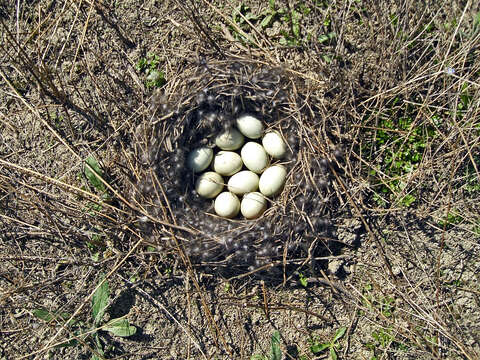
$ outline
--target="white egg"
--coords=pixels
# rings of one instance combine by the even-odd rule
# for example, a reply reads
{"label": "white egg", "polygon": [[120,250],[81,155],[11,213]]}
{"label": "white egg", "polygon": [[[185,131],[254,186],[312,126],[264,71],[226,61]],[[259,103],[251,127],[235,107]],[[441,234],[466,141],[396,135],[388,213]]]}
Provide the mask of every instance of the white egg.
{"label": "white egg", "polygon": [[268,157],[263,146],[255,142],[247,142],[242,148],[241,153],[241,157],[246,167],[251,171],[256,173],[260,173],[267,167],[268,163]]}
{"label": "white egg", "polygon": [[261,176],[259,182],[259,188],[261,193],[266,196],[274,196],[279,194],[282,190],[285,184],[286,178],[287,173],[285,167],[281,165],[275,165],[266,169]]}
{"label": "white egg", "polygon": [[224,181],[222,177],[218,174],[214,172],[205,172],[198,178],[195,185],[195,189],[199,195],[205,198],[213,198],[219,194],[222,190],[224,185]]}
{"label": "white egg", "polygon": [[215,142],[218,147],[223,150],[237,150],[243,145],[244,141],[244,137],[236,128],[232,128],[222,132],[215,138]]}
{"label": "white egg", "polygon": [[264,129],[263,123],[258,119],[250,115],[242,115],[236,120],[236,124],[241,133],[247,137],[253,139],[257,139],[261,137]]}
{"label": "white egg", "polygon": [[263,146],[268,154],[275,158],[279,159],[285,156],[287,149],[286,143],[283,140],[282,136],[277,131],[273,131],[268,133],[263,137],[262,142]]}
{"label": "white egg", "polygon": [[228,190],[236,194],[241,195],[249,192],[253,192],[258,189],[259,179],[258,175],[248,170],[244,170],[239,172],[231,177],[228,182]]}
{"label": "white egg", "polygon": [[239,212],[240,208],[240,202],[237,196],[230,192],[221,192],[215,200],[214,208],[217,215],[228,218],[232,218],[236,216]]}
{"label": "white egg", "polygon": [[241,204],[241,212],[244,217],[248,219],[255,219],[261,216],[267,207],[267,202],[265,198],[261,193],[257,192],[252,192],[244,195]]}
{"label": "white egg", "polygon": [[212,167],[214,171],[221,175],[226,176],[230,176],[240,171],[243,165],[242,159],[239,154],[229,151],[220,151],[214,156]]}
{"label": "white egg", "polygon": [[206,169],[210,164],[213,158],[213,150],[207,147],[201,147],[197,148],[190,152],[187,158],[187,166],[196,173],[200,172]]}

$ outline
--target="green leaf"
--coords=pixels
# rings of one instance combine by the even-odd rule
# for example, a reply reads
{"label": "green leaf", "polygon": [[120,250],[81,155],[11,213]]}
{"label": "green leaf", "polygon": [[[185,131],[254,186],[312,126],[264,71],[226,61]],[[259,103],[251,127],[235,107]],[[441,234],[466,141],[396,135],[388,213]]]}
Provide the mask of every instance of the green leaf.
{"label": "green leaf", "polygon": [[102,360],[102,359],[104,355],[104,353],[100,339],[98,335],[98,333],[94,333],[93,336],[93,337],[95,344],[95,348],[96,352],[100,354],[102,357],[102,358],[99,357],[95,354],[92,355],[91,360]]}
{"label": "green leaf", "polygon": [[68,320],[71,316],[71,314],[66,312],[58,313],[54,313],[49,311],[45,309],[36,309],[32,311],[33,315],[42,320],[49,322],[56,318],[59,318],[63,320]]}
{"label": "green leaf", "polygon": [[294,10],[292,12],[292,32],[295,38],[299,39],[300,37],[300,29],[299,20],[300,14]]}
{"label": "green leaf", "polygon": [[134,326],[130,325],[127,319],[123,318],[116,318],[111,320],[102,327],[102,329],[107,331],[117,336],[126,337],[134,335],[138,329]]}
{"label": "green leaf", "polygon": [[136,66],[136,69],[139,71],[143,71],[146,66],[147,62],[147,61],[145,58],[141,58],[138,62]]}
{"label": "green leaf", "polygon": [[260,24],[263,29],[270,27],[273,22],[274,17],[276,14],[276,12],[272,12],[272,13],[268,15],[262,20]]}
{"label": "green leaf", "polygon": [[101,180],[100,181],[100,177],[102,177],[102,171],[97,161],[93,156],[89,156],[85,161],[85,163],[89,165],[92,169],[91,171],[86,165],[84,171],[85,176],[93,187],[95,187],[98,191],[105,192],[106,190],[105,186]]}
{"label": "green leaf", "polygon": [[275,0],[269,0],[269,6],[271,10],[275,10]]}
{"label": "green leaf", "polygon": [[45,309],[35,309],[37,310],[33,310],[33,315],[42,320],[49,322],[55,318],[53,314],[52,313]]}
{"label": "green leaf", "polygon": [[299,273],[299,281],[302,286],[306,288],[308,284],[307,278],[301,273]]}
{"label": "green leaf", "polygon": [[337,360],[337,355],[333,347],[331,347],[330,350],[330,359],[333,360]]}
{"label": "green leaf", "polygon": [[100,281],[101,285],[95,292],[92,299],[92,316],[94,320],[94,326],[98,326],[104,316],[105,310],[108,304],[108,299],[110,294],[109,289],[108,283],[101,275]]}
{"label": "green leaf", "polygon": [[313,354],[317,354],[323,351],[331,346],[331,344],[329,343],[324,343],[322,344],[315,344],[311,346],[310,345],[310,349]]}
{"label": "green leaf", "polygon": [[343,327],[338,329],[332,341],[332,343],[334,343],[338,341],[345,333],[347,328],[345,327]]}
{"label": "green leaf", "polygon": [[405,195],[401,201],[401,202],[404,206],[408,207],[413,203],[415,202],[416,198],[415,196],[408,194],[406,196]]}
{"label": "green leaf", "polygon": [[331,63],[332,62],[332,58],[331,60],[330,56],[326,55],[323,55],[321,56],[324,61],[328,63]]}
{"label": "green leaf", "polygon": [[272,334],[271,341],[271,355],[270,360],[282,360],[282,353],[279,345],[280,343],[280,334],[277,330]]}
{"label": "green leaf", "polygon": [[321,43],[327,42],[329,39],[330,38],[326,35],[324,34],[320,36],[319,35],[318,41]]}

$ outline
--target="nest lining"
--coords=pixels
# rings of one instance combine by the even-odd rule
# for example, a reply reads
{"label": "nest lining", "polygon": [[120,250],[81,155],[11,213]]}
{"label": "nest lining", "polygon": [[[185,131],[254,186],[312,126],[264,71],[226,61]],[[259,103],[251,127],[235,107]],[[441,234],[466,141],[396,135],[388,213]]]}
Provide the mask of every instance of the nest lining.
{"label": "nest lining", "polygon": [[[153,97],[152,104],[153,120],[139,124],[132,139],[136,162],[138,166],[137,178],[131,190],[131,197],[149,216],[140,216],[139,226],[145,237],[166,251],[176,248],[162,226],[151,220],[156,218],[173,223],[190,231],[177,230],[175,235],[192,263],[222,269],[251,271],[273,262],[287,263],[330,252],[335,233],[332,220],[338,211],[339,199],[331,169],[340,170],[336,161],[343,155],[339,149],[331,149],[332,139],[325,119],[319,119],[312,107],[291,90],[295,80],[287,77],[282,70],[233,61],[224,62],[199,66],[184,79],[184,86]],[[220,218],[213,213],[213,201],[201,198],[194,191],[195,175],[189,171],[185,163],[187,154],[196,147],[212,144],[216,135],[221,131],[232,127],[235,119],[241,114],[250,114],[262,120],[267,130],[272,129],[279,131],[287,141],[288,153],[282,162],[288,172],[285,188],[280,195],[272,200],[263,216],[254,220]]]}

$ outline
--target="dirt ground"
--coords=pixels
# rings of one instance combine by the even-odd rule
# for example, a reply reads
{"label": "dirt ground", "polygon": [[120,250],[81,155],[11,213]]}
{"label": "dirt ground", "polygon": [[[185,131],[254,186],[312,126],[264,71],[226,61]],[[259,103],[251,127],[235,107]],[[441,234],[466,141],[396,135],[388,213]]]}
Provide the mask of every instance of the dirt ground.
{"label": "dirt ground", "polygon": [[[81,2],[39,0],[26,2],[0,1],[0,262],[0,359],[333,359],[330,349],[319,351],[319,344],[329,343],[340,328],[346,329],[333,348],[338,359],[480,359],[480,150],[480,7],[472,2],[456,1],[444,7],[441,2],[373,1],[248,1],[157,1]],[[131,190],[143,175],[135,161],[135,131],[144,124],[161,123],[167,131],[171,117],[194,106],[193,87],[203,86],[192,76],[201,70],[215,74],[216,68],[233,61],[281,71],[288,86],[288,107],[293,115],[312,108],[299,136],[312,146],[301,154],[320,159],[314,149],[334,149],[333,138],[342,150],[332,187],[336,199],[329,250],[298,262],[295,269],[279,266],[264,272],[223,272],[187,259],[184,254],[165,250],[161,245],[180,231],[170,216],[159,215],[155,236],[141,233],[138,208],[131,205]],[[97,327],[122,316],[138,330],[132,336],[120,337],[92,325],[92,297],[104,275],[110,290],[105,316]],[[95,185],[86,174],[85,159],[96,158],[105,182]],[[151,85],[141,59],[164,73],[165,84]],[[272,353],[272,337],[278,331],[281,357]],[[297,189],[292,172],[286,187]],[[154,210],[167,215],[164,205]]]}

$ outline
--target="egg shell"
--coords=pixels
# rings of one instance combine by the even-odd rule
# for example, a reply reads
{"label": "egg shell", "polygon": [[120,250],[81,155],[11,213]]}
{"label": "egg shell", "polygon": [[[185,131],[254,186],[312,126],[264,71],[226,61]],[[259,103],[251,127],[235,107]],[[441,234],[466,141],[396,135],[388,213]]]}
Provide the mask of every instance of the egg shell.
{"label": "egg shell", "polygon": [[240,202],[237,196],[230,192],[222,192],[216,197],[214,205],[215,212],[220,216],[227,218],[231,218],[235,217],[239,213],[240,207]]}
{"label": "egg shell", "polygon": [[242,159],[239,154],[231,151],[219,151],[215,156],[213,160],[212,167],[214,171],[221,175],[226,176],[230,176],[236,173],[242,169],[243,163]]}
{"label": "egg shell", "polygon": [[246,170],[239,172],[231,177],[228,182],[228,190],[238,195],[242,195],[249,192],[255,192],[258,188],[259,180],[259,176],[253,172]]}
{"label": "egg shell", "polygon": [[190,152],[187,158],[187,166],[196,173],[200,172],[206,169],[210,164],[213,158],[213,150],[207,147],[201,147],[195,149]]}
{"label": "egg shell", "polygon": [[242,148],[241,153],[241,157],[246,167],[251,171],[256,173],[260,173],[267,167],[268,163],[268,157],[266,152],[262,145],[255,142],[247,142]]}
{"label": "egg shell", "polygon": [[266,196],[274,196],[279,194],[282,190],[284,186],[286,181],[286,177],[287,173],[285,167],[281,165],[275,165],[266,169],[261,176],[259,182],[259,188],[261,193]]}
{"label": "egg shell", "polygon": [[286,143],[284,141],[281,135],[276,131],[266,133],[262,140],[262,144],[266,152],[271,156],[275,158],[280,159],[284,157],[286,153],[287,149]]}
{"label": "egg shell", "polygon": [[222,190],[224,186],[224,181],[222,177],[218,174],[214,172],[205,172],[198,178],[195,185],[195,189],[199,195],[205,198],[213,198],[219,194]]}
{"label": "egg shell", "polygon": [[244,141],[244,137],[241,132],[234,128],[229,129],[221,132],[215,139],[215,143],[220,149],[225,150],[237,150],[243,145]]}
{"label": "egg shell", "polygon": [[263,133],[264,127],[262,121],[250,115],[242,115],[236,120],[236,124],[240,132],[247,137],[251,139],[257,139],[261,137]]}
{"label": "egg shell", "polygon": [[244,195],[241,202],[241,206],[240,210],[243,216],[248,219],[255,219],[259,217],[263,214],[267,207],[267,202],[265,198],[261,193],[257,192],[252,192]]}

